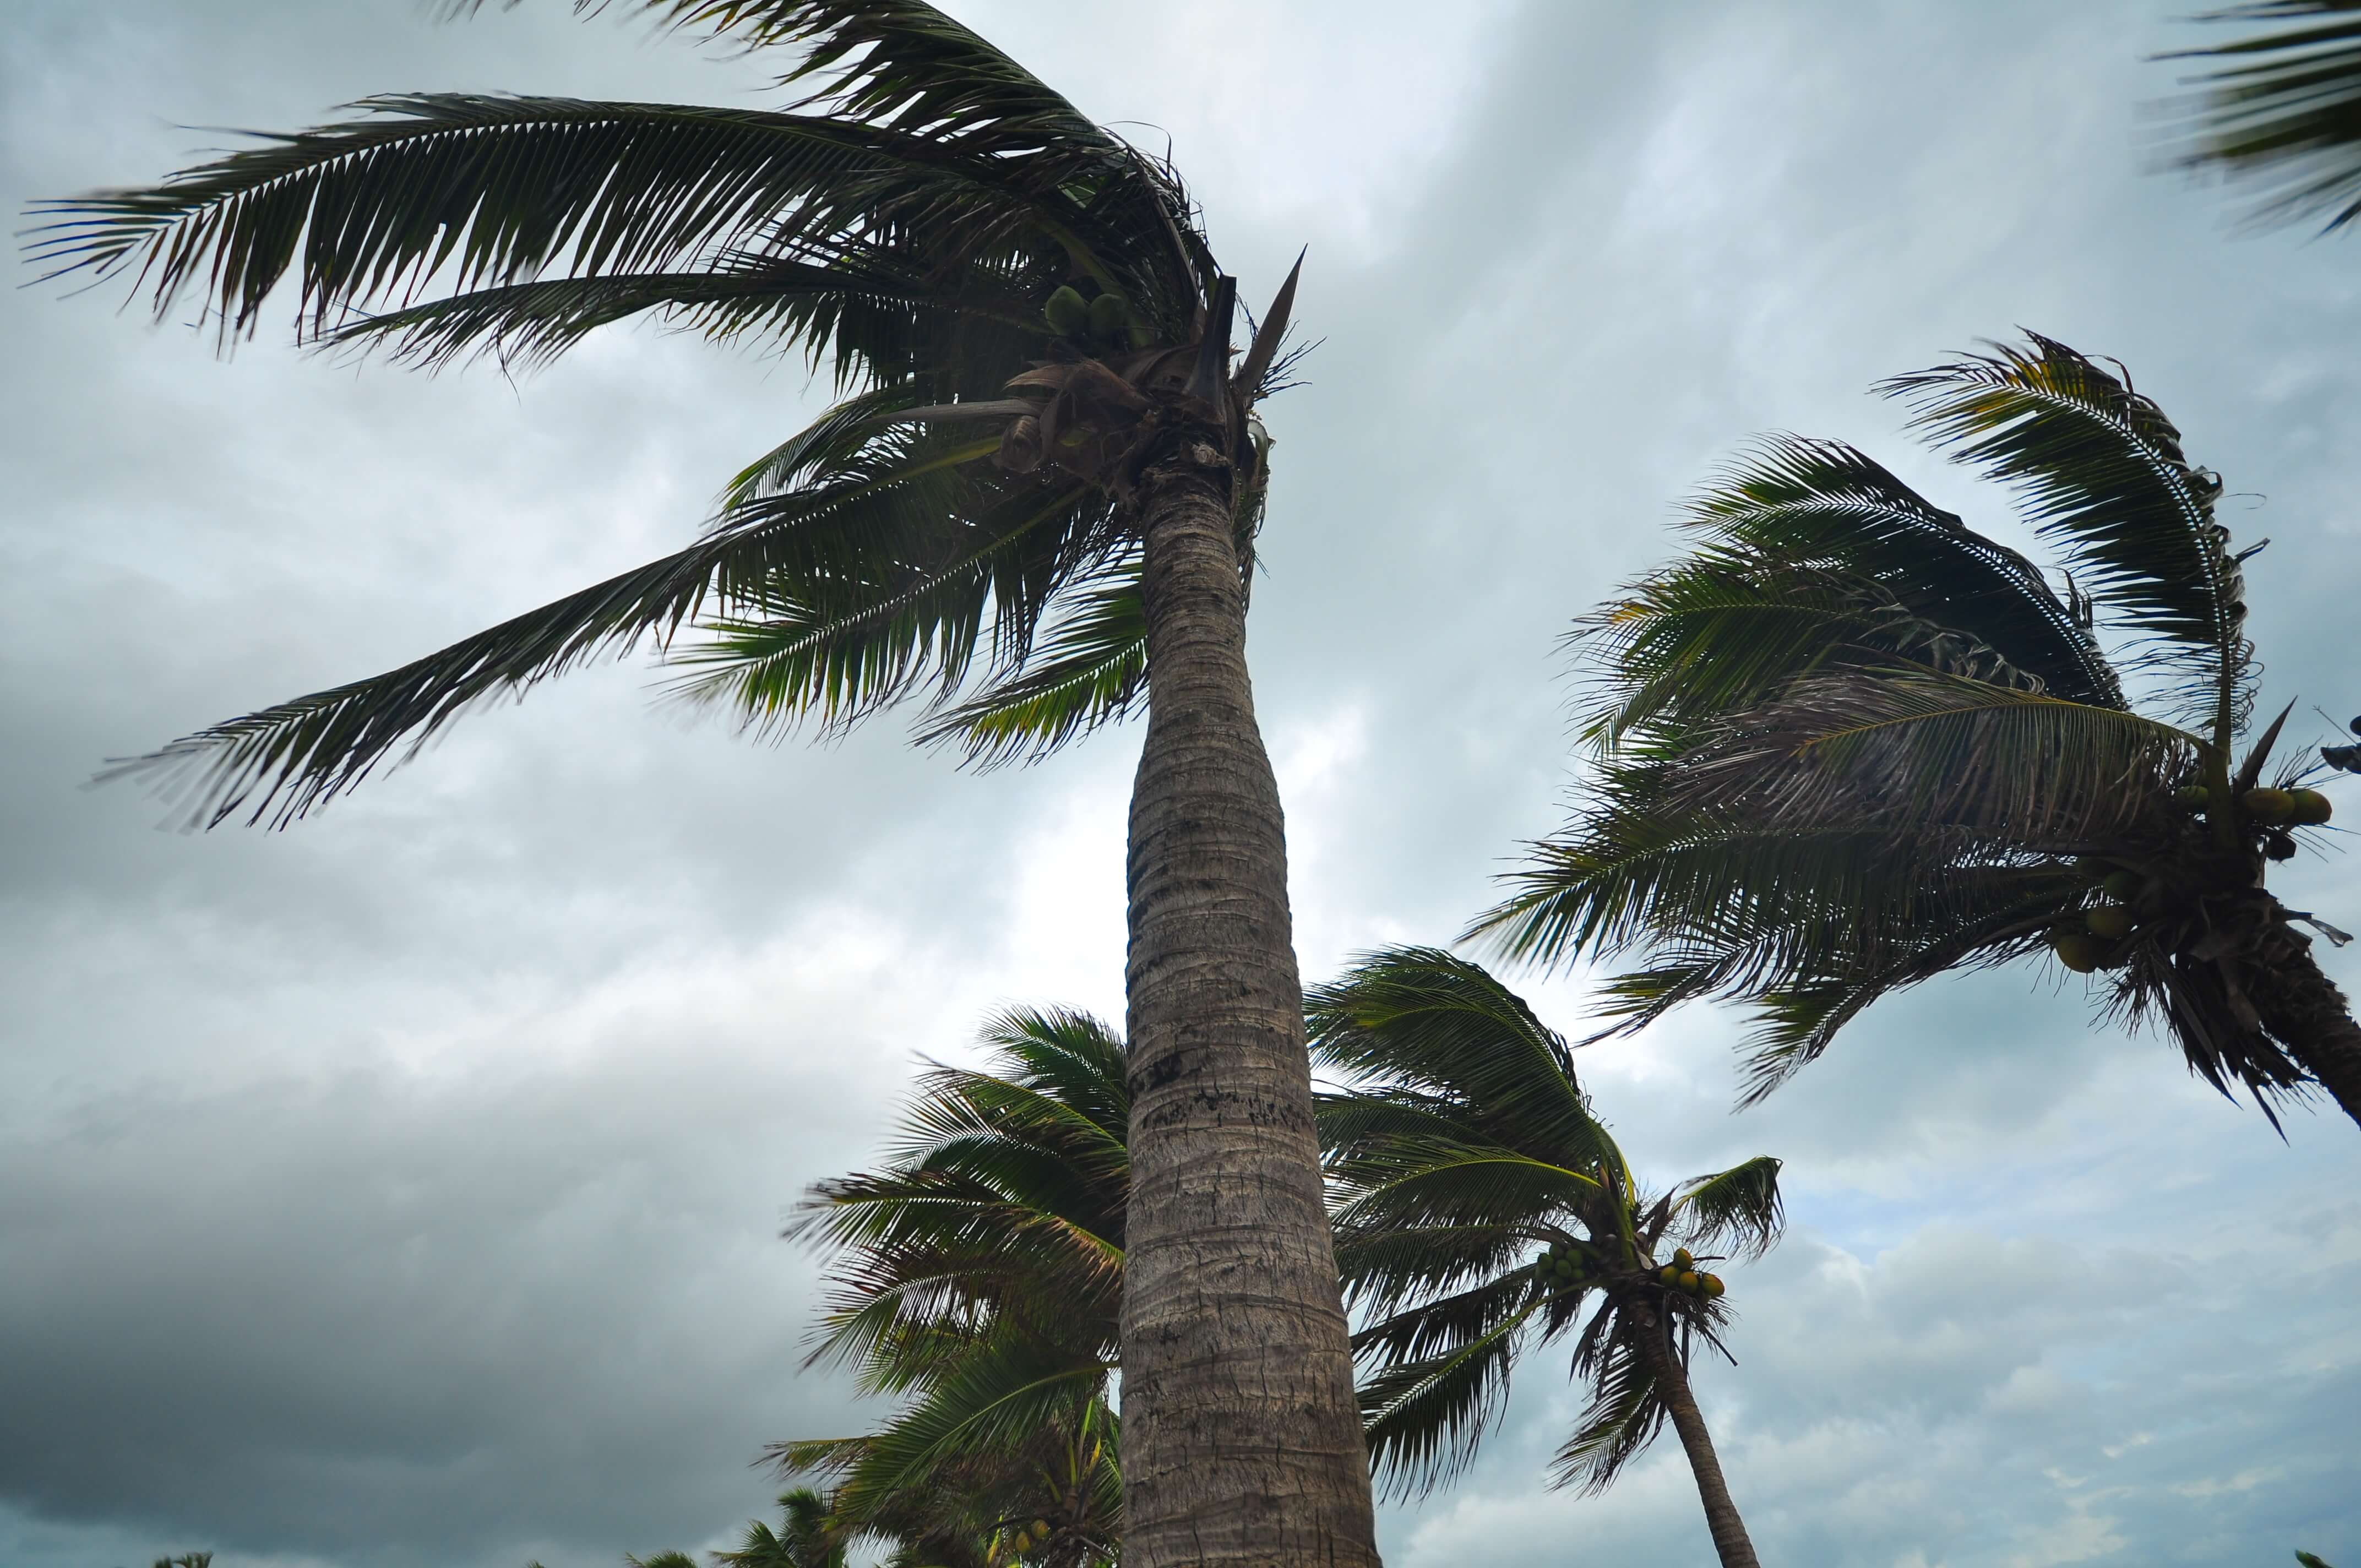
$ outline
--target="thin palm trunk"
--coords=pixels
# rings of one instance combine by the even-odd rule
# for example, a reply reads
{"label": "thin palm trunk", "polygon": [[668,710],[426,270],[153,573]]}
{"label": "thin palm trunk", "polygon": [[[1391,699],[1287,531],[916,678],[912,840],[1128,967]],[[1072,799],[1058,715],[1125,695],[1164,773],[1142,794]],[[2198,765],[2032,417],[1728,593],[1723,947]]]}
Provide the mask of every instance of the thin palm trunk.
{"label": "thin palm trunk", "polygon": [[1208,441],[1179,440],[1141,486],[1151,709],[1132,804],[1127,875],[1131,1194],[1123,1329],[1126,1568],[1229,1565],[1376,1568],[1372,1500],[1344,1311],[1321,1181],[1299,978],[1291,944],[1282,818],[1276,784],[1256,722],[1244,652],[1244,604],[1224,482],[1228,463]]}
{"label": "thin palm trunk", "polygon": [[1655,1376],[1664,1404],[1683,1445],[1698,1490],[1710,1533],[1722,1568],[1759,1568],[1759,1562],[1724,1479],[1714,1446],[1678,1356],[1675,1354],[1664,1325],[1659,1320],[1643,1328],[1638,1337]]}
{"label": "thin palm trunk", "polygon": [[[2263,941],[2249,970],[2251,999],[2264,1025],[2287,1047],[2290,1055],[2331,1094],[2356,1124],[2361,1124],[2361,1025],[2356,1025],[2346,998],[2317,964],[2307,940],[2279,917],[2267,924]],[[2274,916],[2284,915],[2274,905]]]}

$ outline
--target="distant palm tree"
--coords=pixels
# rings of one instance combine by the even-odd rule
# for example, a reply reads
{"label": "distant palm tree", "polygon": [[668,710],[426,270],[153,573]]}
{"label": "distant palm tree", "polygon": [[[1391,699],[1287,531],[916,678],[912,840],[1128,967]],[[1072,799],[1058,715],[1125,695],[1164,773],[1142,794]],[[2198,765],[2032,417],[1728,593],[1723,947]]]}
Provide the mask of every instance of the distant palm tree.
{"label": "distant palm tree", "polygon": [[1590,677],[1586,731],[1601,759],[1584,804],[1511,879],[1516,893],[1474,927],[1513,956],[1550,962],[1635,952],[1644,960],[1606,988],[1626,1030],[1696,997],[1739,998],[1756,1008],[1749,1102],[1818,1057],[1846,1023],[1882,996],[1943,973],[2045,955],[2102,979],[2111,1012],[2161,1022],[2198,1073],[2224,1092],[2243,1084],[2264,1108],[2320,1085],[2361,1122],[2361,1034],[2297,924],[2345,936],[2272,896],[2264,873],[2331,811],[2301,757],[2263,776],[2286,713],[2246,742],[2258,669],[2248,636],[2243,561],[2214,513],[2223,478],[2190,461],[2160,408],[2087,356],[2040,336],[1886,382],[1938,445],[2014,488],[2028,524],[2063,557],[2063,597],[2032,563],[1926,500],[1865,454],[1837,443],[1771,437],[1690,505],[1696,548],[1583,620],[1575,637]]}
{"label": "distant palm tree", "polygon": [[982,1036],[994,1054],[981,1069],[937,1068],[921,1080],[884,1169],[818,1183],[793,1231],[829,1249],[827,1308],[812,1361],[851,1365],[864,1390],[910,1401],[880,1431],[854,1438],[778,1443],[772,1452],[788,1469],[829,1475],[832,1533],[884,1541],[941,1568],[995,1568],[1020,1561],[1050,1568],[1082,1568],[1112,1559],[1121,1544],[1122,1511],[1118,1424],[1106,1398],[1117,1352],[1124,1274],[1130,1105],[1121,1037],[1086,1014],[1019,1008],[991,1021]]}
{"label": "distant palm tree", "polygon": [[2197,22],[2294,24],[2220,45],[2169,53],[2161,59],[2217,60],[2217,68],[2192,80],[2196,92],[2179,105],[2185,143],[2175,158],[2182,168],[2220,172],[2256,183],[2264,192],[2252,215],[2262,224],[2321,220],[2330,232],[2361,217],[2361,0],[2254,0],[2191,17]]}
{"label": "distant palm tree", "polygon": [[761,1520],[750,1521],[739,1548],[713,1553],[718,1568],[846,1568],[846,1553],[843,1542],[832,1529],[828,1501],[815,1490],[807,1487],[792,1489],[778,1498],[782,1518],[777,1530]]}
{"label": "distant palm tree", "polygon": [[1282,815],[1244,662],[1244,620],[1270,445],[1255,406],[1284,383],[1292,274],[1233,367],[1237,297],[1178,177],[923,0],[634,0],[633,7],[694,32],[806,50],[782,84],[813,91],[778,112],[452,93],[371,98],[357,119],[269,139],[152,186],[49,203],[33,250],[57,270],[137,277],[161,313],[192,291],[228,337],[253,330],[272,291],[292,273],[302,336],[434,365],[480,350],[516,364],[553,358],[600,326],[645,313],[711,337],[799,350],[832,373],[842,400],[739,475],[701,540],[393,670],[211,726],[125,767],[189,789],[196,820],[287,823],[405,757],[470,704],[515,694],[595,657],[653,641],[692,669],[685,688],[763,729],[844,727],[912,697],[928,699],[922,734],[985,762],[1034,757],[1143,707],[1148,718],[1130,817],[1128,991],[1142,1201],[1132,1228],[1126,1399],[1131,1427],[1130,1544],[1142,1568],[1181,1563],[1375,1564],[1374,1526],[1323,1200],[1287,894]]}
{"label": "distant palm tree", "polygon": [[1591,1401],[1555,1459],[1556,1482],[1603,1490],[1670,1420],[1686,1453],[1723,1568],[1753,1568],[1756,1560],[1690,1386],[1690,1360],[1699,1342],[1718,1349],[1729,1316],[1719,1278],[1702,1268],[1719,1248],[1759,1255],[1783,1229],[1777,1160],[1762,1157],[1650,1196],[1578,1086],[1566,1042],[1482,968],[1434,948],[1381,951],[1307,998],[1315,1058],[1347,1080],[1350,1091],[1324,1098],[1321,1114],[1338,1195],[1335,1222],[1347,1296],[1370,1320],[1355,1343],[1368,1370],[1362,1391],[1373,1464],[1400,1492],[1425,1492],[1463,1467],[1506,1404],[1511,1371],[1522,1356],[1573,1334],[1575,1376],[1587,1386]]}

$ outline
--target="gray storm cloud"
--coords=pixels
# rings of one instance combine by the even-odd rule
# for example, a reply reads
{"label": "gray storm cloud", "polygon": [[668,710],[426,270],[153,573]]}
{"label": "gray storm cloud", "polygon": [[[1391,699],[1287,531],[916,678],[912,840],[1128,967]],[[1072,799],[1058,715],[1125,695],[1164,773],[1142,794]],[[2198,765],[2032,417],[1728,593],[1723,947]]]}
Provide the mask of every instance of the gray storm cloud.
{"label": "gray storm cloud", "polygon": [[[289,833],[170,834],[134,790],[80,788],[99,759],[396,662],[685,538],[724,478],[811,406],[800,367],[631,330],[516,384],[484,365],[427,377],[296,354],[269,334],[220,362],[203,334],[47,285],[0,294],[0,1563],[66,1568],[211,1547],[221,1568],[575,1568],[719,1541],[771,1496],[758,1447],[862,1419],[842,1383],[799,1368],[813,1266],[774,1235],[803,1186],[869,1155],[919,1053],[955,1057],[987,1009],[1017,999],[1120,1012],[1122,806],[1137,738],[1118,732],[1035,772],[969,777],[882,725],[839,745],[762,747],[653,699],[644,666],[599,669],[464,721],[417,762]],[[1570,616],[1668,549],[1673,503],[1749,433],[1772,427],[1854,440],[1981,528],[2009,532],[1996,495],[1915,450],[1867,385],[2022,323],[2125,360],[2236,494],[2231,526],[2276,543],[2248,568],[2270,699],[2361,708],[2350,663],[2361,241],[2230,236],[2220,194],[2145,173],[2140,105],[2169,86],[2170,5],[1306,5],[1106,8],[1089,24],[1016,3],[953,5],[1102,117],[1172,149],[1256,299],[1307,240],[1308,384],[1271,407],[1279,459],[1252,632],[1257,694],[1286,790],[1306,974],[1378,941],[1448,939],[1520,839],[1549,829],[1569,777],[1559,636]],[[1699,1379],[1765,1560],[1890,1568],[2361,1560],[2352,1300],[2361,1272],[2351,1129],[2298,1113],[2287,1139],[2190,1081],[2167,1045],[2095,1031],[2080,999],[2015,972],[1930,986],[1879,1009],[1772,1102],[1733,1118],[1735,1019],[1698,1013],[1583,1058],[1600,1111],[1651,1168],[1704,1170],[1760,1151],[1787,1159],[1796,1232],[1766,1263],[1730,1275],[1738,1361]],[[368,92],[461,87],[744,102],[764,73],[543,3],[439,27],[415,4],[16,0],[0,37],[0,196],[8,203],[156,177],[226,138],[183,126],[293,127]],[[1455,1491],[1389,1512],[1389,1559],[1403,1566],[1709,1561],[1693,1493],[1669,1444],[1602,1500],[1543,1490],[1568,1395],[1536,1358],[1487,1455]],[[2349,867],[2296,861],[2291,901],[2349,916]],[[1518,980],[1562,1028],[1581,1030],[1580,977]]]}

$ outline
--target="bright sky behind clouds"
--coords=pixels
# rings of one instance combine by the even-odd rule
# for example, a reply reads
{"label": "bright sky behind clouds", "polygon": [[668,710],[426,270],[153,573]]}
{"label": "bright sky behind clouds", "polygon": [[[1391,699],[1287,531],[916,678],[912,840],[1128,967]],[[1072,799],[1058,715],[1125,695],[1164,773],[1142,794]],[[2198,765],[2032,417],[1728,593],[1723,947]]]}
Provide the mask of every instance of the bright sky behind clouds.
{"label": "bright sky behind clouds", "polygon": [[[721,1541],[771,1497],[759,1446],[866,1420],[840,1380],[798,1373],[813,1266],[774,1234],[805,1184],[872,1157],[920,1054],[959,1056],[982,1015],[1012,1000],[1121,1011],[1121,838],[1136,729],[1030,771],[967,776],[882,722],[840,746],[763,748],[653,700],[644,666],[601,668],[464,721],[423,757],[290,833],[167,834],[134,790],[78,788],[98,760],[397,663],[687,538],[724,478],[816,406],[798,366],[626,329],[517,384],[482,365],[431,377],[291,351],[287,316],[223,363],[205,334],[49,284],[0,297],[0,1564],[77,1568],[211,1548],[224,1568],[576,1568]],[[1309,244],[1299,317],[1323,345],[1268,417],[1279,443],[1251,638],[1258,700],[1287,799],[1303,970],[1323,978],[1365,946],[1454,935],[1520,840],[1553,828],[1569,775],[1558,638],[1572,615],[1669,550],[1674,503],[1755,431],[1851,439],[1976,525],[2024,543],[1996,494],[1913,447],[1869,383],[2025,325],[2125,361],[2234,492],[2224,521],[2274,547],[2247,566],[2268,705],[2361,708],[2349,638],[2361,576],[2361,239],[2233,236],[2223,194],[2145,172],[2142,110],[2172,79],[2143,56],[2190,41],[2168,4],[1249,4],[1064,7],[1012,1],[952,6],[1094,114],[1174,154],[1257,305]],[[1580,1058],[1601,1112],[1660,1179],[1769,1152],[1786,1159],[1795,1229],[1765,1264],[1730,1272],[1738,1364],[1698,1375],[1732,1486],[1767,1562],[1827,1568],[2027,1568],[2361,1561],[2359,1135],[2334,1115],[2294,1114],[2286,1139],[2191,1080],[2168,1045],[2096,1031],[2075,986],[2025,970],[1932,986],[1874,1011],[1768,1106],[1733,1117],[1735,1020],[1699,1011]],[[292,129],[369,92],[462,89],[759,104],[764,72],[543,0],[445,27],[414,0],[9,0],[0,37],[0,203],[152,180],[229,139],[189,126]],[[1603,1500],[1547,1492],[1543,1468],[1574,1409],[1558,1370],[1536,1359],[1481,1464],[1456,1489],[1388,1514],[1395,1568],[1709,1563],[1696,1497],[1671,1438]],[[2355,927],[2350,862],[2296,861],[2285,896]],[[1579,982],[1521,978],[1548,1020],[1586,1033]]]}

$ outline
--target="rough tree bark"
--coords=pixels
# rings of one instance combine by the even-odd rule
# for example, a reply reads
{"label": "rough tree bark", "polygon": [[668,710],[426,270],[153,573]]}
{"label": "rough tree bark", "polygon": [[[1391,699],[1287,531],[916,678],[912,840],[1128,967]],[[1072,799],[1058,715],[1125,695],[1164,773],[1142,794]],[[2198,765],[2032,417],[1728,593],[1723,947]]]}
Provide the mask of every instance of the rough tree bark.
{"label": "rough tree bark", "polygon": [[1170,444],[1140,485],[1151,708],[1131,807],[1127,878],[1131,1192],[1122,1335],[1126,1568],[1375,1568],[1371,1493],[1332,1236],[1323,1204],[1277,786],[1257,724],[1244,655],[1244,598],[1232,537],[1228,466],[1212,433]]}
{"label": "rough tree bark", "polygon": [[1660,1320],[1641,1327],[1638,1339],[1654,1374],[1663,1400],[1689,1462],[1721,1568],[1759,1568],[1759,1563],[1720,1469],[1714,1446],[1678,1356],[1675,1354],[1664,1324]]}
{"label": "rough tree bark", "polygon": [[2319,967],[2307,938],[2286,924],[2285,911],[2274,902],[2252,965],[2257,972],[2245,985],[2266,1028],[2287,1047],[2288,1053],[2313,1077],[2354,1122],[2361,1125],[2361,1027],[2354,1021],[2346,997]]}

